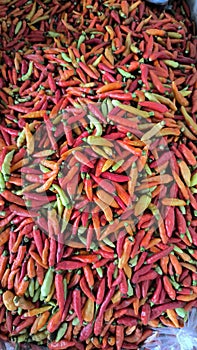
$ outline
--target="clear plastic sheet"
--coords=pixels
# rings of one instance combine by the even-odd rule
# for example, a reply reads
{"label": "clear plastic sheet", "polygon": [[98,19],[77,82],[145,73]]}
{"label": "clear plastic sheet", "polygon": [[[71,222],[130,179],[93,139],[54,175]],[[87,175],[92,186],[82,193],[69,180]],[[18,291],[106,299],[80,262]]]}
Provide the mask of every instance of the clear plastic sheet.
{"label": "clear plastic sheet", "polygon": [[47,350],[47,348],[43,346],[43,347],[33,344],[17,344],[17,345],[13,343],[5,342],[1,340],[0,343],[0,350]]}
{"label": "clear plastic sheet", "polygon": [[144,350],[197,350],[197,308],[193,308],[189,314],[188,319],[184,327],[179,329],[166,327],[162,328],[155,328],[153,334],[145,342],[142,348]]}

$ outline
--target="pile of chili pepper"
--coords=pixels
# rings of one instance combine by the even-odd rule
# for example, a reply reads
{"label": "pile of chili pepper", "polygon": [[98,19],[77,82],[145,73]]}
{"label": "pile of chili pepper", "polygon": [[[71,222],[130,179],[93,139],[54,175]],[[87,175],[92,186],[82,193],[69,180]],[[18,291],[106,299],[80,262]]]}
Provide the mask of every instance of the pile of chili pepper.
{"label": "pile of chili pepper", "polygon": [[71,1],[41,0],[1,0],[0,5],[0,108],[1,112],[0,137],[0,339],[18,343],[29,342],[47,346],[51,349],[99,349],[110,350],[139,349],[152,332],[151,327],[183,327],[188,311],[197,305],[197,231],[197,116],[197,41],[194,23],[191,22],[189,8],[184,0],[175,2],[169,11],[152,7],[141,0]]}

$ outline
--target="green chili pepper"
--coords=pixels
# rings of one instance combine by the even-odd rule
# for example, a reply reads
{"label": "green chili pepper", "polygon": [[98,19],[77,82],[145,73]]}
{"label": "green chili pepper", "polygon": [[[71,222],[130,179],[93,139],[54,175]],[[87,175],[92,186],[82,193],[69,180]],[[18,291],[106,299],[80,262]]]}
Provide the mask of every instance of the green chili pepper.
{"label": "green chili pepper", "polygon": [[108,113],[112,111],[114,107],[112,103],[111,99],[107,99],[107,105]]}
{"label": "green chili pepper", "polygon": [[62,324],[58,330],[57,335],[55,341],[58,342],[62,339],[66,332],[68,326],[67,322],[66,322],[62,323]]}
{"label": "green chili pepper", "polygon": [[191,235],[187,227],[186,230],[186,235],[190,243],[193,243]]}
{"label": "green chili pepper", "polygon": [[40,170],[44,173],[50,172],[50,169],[49,169],[41,164],[39,164]]}
{"label": "green chili pepper", "polygon": [[0,173],[0,189],[2,192],[5,188],[5,183],[4,178],[1,172]]}
{"label": "green chili pepper", "polygon": [[124,162],[124,160],[120,160],[115,164],[113,165],[111,170],[114,171],[118,170],[122,165]]}
{"label": "green chili pepper", "polygon": [[137,54],[141,51],[133,44],[131,44],[130,46],[130,50],[134,53]]}
{"label": "green chili pepper", "polygon": [[86,39],[86,35],[85,34],[81,34],[78,40],[77,47],[79,49],[81,45],[85,40]]}
{"label": "green chili pepper", "polygon": [[193,187],[197,185],[197,173],[195,173],[192,177],[190,183],[190,187]]}
{"label": "green chili pepper", "polygon": [[18,307],[17,311],[19,316],[20,315],[21,315],[23,311],[21,307]]}
{"label": "green chili pepper", "polygon": [[118,276],[118,269],[117,266],[113,274],[114,279],[116,279]]}
{"label": "green chili pepper", "polygon": [[103,242],[107,245],[113,248],[115,248],[115,246],[113,242],[109,239],[107,238],[109,237],[107,237],[103,239]]}
{"label": "green chili pepper", "polygon": [[86,227],[80,226],[78,229],[78,234],[81,235],[86,231]]}
{"label": "green chili pepper", "polygon": [[47,338],[47,332],[45,331],[41,332],[36,333],[38,334],[33,334],[32,336],[32,340],[36,342],[38,342]]}
{"label": "green chili pepper", "polygon": [[35,283],[33,278],[32,278],[29,283],[28,289],[30,297],[33,298],[35,291]]}
{"label": "green chili pepper", "polygon": [[27,289],[25,293],[25,295],[28,299],[30,295],[29,293],[29,290]]}
{"label": "green chili pepper", "polygon": [[25,329],[25,333],[20,335],[19,336],[15,338],[17,343],[21,343],[26,341],[27,337],[27,332]]}
{"label": "green chili pepper", "polygon": [[168,66],[172,67],[173,68],[178,68],[179,67],[179,63],[175,61],[171,60],[164,60],[164,63]]}
{"label": "green chili pepper", "polygon": [[148,175],[152,175],[152,172],[148,164],[145,164],[144,168],[146,172]]}
{"label": "green chili pepper", "polygon": [[103,131],[102,129],[102,125],[97,121],[99,120],[94,117],[90,115],[87,115],[87,116],[90,121],[91,122],[92,122],[96,129],[95,137],[96,136],[101,136]]}
{"label": "green chili pepper", "polygon": [[180,286],[180,284],[178,284],[175,280],[174,276],[171,276],[170,280],[172,285],[173,285],[176,290],[179,290]]}
{"label": "green chili pepper", "polygon": [[67,282],[66,278],[63,279],[64,293],[64,298],[66,301],[67,297]]}
{"label": "green chili pepper", "polygon": [[61,218],[64,208],[61,201],[59,196],[57,196],[57,208],[58,214]]}
{"label": "green chili pepper", "polygon": [[22,79],[20,80],[25,81],[30,78],[31,75],[33,71],[33,61],[30,61],[27,73],[20,78]]}
{"label": "green chili pepper", "polygon": [[62,51],[61,55],[64,61],[68,62],[68,63],[72,62],[72,60],[68,55],[63,52]]}
{"label": "green chili pepper", "polygon": [[159,275],[163,275],[163,272],[161,268],[159,267],[161,266],[157,266],[155,269],[155,270]]}
{"label": "green chili pepper", "polygon": [[135,267],[137,264],[138,260],[138,256],[137,254],[134,258],[129,260],[129,264],[131,267]]}
{"label": "green chili pepper", "polygon": [[47,32],[50,37],[55,38],[60,36],[60,33],[58,33],[51,31],[49,31]]}
{"label": "green chili pepper", "polygon": [[176,308],[175,310],[178,316],[182,318],[186,318],[185,317],[188,313],[188,312],[184,310],[186,309],[181,308]]}
{"label": "green chili pepper", "polygon": [[103,102],[102,100],[101,107],[101,111],[104,117],[107,117],[108,113],[107,102],[106,98]]}
{"label": "green chili pepper", "polygon": [[8,181],[9,179],[10,173],[11,161],[12,161],[15,150],[13,150],[6,154],[6,155],[3,162],[1,172],[3,176],[5,181]]}
{"label": "green chili pepper", "polygon": [[177,246],[175,245],[174,244],[174,249],[173,250],[178,253],[182,254],[183,252],[183,250]]}
{"label": "green chili pepper", "polygon": [[121,68],[117,68],[118,71],[123,77],[128,78],[134,78],[134,76],[130,73]]}
{"label": "green chili pepper", "polygon": [[103,271],[101,267],[97,268],[96,269],[96,270],[100,278],[104,277],[103,276]]}
{"label": "green chili pepper", "polygon": [[66,195],[63,189],[61,189],[58,185],[54,184],[53,185],[52,187],[58,192],[58,193],[61,201],[63,205],[63,206],[67,207],[68,203],[69,205],[69,200]]}
{"label": "green chili pepper", "polygon": [[22,26],[22,21],[19,21],[16,25],[15,30],[14,34],[15,33],[16,36],[20,30]]}
{"label": "green chili pepper", "polygon": [[[86,246],[87,242],[86,238],[82,236],[79,236],[80,241]],[[91,249],[93,250],[97,248],[96,244],[93,242],[92,242],[90,246]],[[85,229],[86,231],[86,228],[82,228]]]}
{"label": "green chili pepper", "polygon": [[79,319],[77,317],[73,319],[72,324],[74,326],[80,325],[79,324]]}
{"label": "green chili pepper", "polygon": [[43,283],[41,287],[41,296],[42,298],[46,298],[50,292],[53,282],[54,276],[54,271],[52,267],[49,267],[49,268],[46,273]]}
{"label": "green chili pepper", "polygon": [[129,279],[127,281],[128,288],[127,295],[130,296],[128,297],[133,296],[134,292],[133,288]]}
{"label": "green chili pepper", "polygon": [[17,139],[17,147],[20,148],[24,142],[25,140],[25,132],[23,129],[19,134],[19,135]]}
{"label": "green chili pepper", "polygon": [[40,286],[38,280],[36,278],[35,283],[34,289],[37,290]]}

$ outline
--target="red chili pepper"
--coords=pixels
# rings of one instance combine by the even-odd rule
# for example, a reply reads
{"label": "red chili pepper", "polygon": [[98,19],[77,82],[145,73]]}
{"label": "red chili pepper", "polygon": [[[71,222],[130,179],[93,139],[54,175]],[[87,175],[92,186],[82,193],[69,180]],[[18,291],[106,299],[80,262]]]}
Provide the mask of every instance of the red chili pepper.
{"label": "red chili pepper", "polygon": [[73,289],[72,300],[73,304],[73,308],[79,320],[80,324],[84,323],[83,322],[82,315],[82,311],[81,307],[82,305],[81,298],[81,294],[79,289],[75,289],[74,291]]}
{"label": "red chili pepper", "polygon": [[55,284],[57,299],[58,305],[61,313],[63,313],[65,302],[64,292],[63,275],[59,273],[56,273],[55,278]]}
{"label": "red chili pepper", "polygon": [[150,264],[154,263],[159,260],[163,257],[169,255],[170,253],[173,249],[172,245],[171,247],[169,247],[165,249],[164,250],[154,254],[149,258],[148,258],[146,262],[148,263],[146,264]]}
{"label": "red chili pepper", "polygon": [[25,206],[25,203],[23,199],[18,196],[14,194],[8,190],[5,189],[2,193],[1,191],[1,196],[4,198],[8,201],[12,203],[14,203],[20,206]]}
{"label": "red chili pepper", "polygon": [[82,276],[80,280],[80,284],[79,282],[81,289],[86,296],[93,301],[95,301],[95,298],[88,286],[84,276]]}

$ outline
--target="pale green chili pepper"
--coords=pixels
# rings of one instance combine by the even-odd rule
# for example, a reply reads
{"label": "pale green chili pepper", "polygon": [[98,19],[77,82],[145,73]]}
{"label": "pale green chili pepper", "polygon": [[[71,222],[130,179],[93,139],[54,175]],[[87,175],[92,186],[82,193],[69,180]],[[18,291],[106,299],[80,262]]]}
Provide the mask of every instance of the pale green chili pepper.
{"label": "pale green chili pepper", "polygon": [[27,73],[20,78],[22,79],[20,80],[25,81],[30,78],[31,75],[33,71],[33,61],[30,61]]}
{"label": "pale green chili pepper", "polygon": [[73,319],[72,324],[74,326],[80,325],[79,324],[79,319],[77,317]]}
{"label": "pale green chili pepper", "polygon": [[103,131],[102,126],[98,121],[99,120],[94,117],[90,115],[87,115],[87,116],[91,123],[95,126],[96,130],[95,136],[101,136]]}
{"label": "pale green chili pepper", "polygon": [[108,113],[107,102],[106,98],[103,102],[102,100],[101,107],[101,111],[104,117],[107,117]]}
{"label": "pale green chili pepper", "polygon": [[61,201],[59,196],[57,196],[57,208],[58,214],[61,218],[64,208]]}
{"label": "pale green chili pepper", "polygon": [[26,341],[27,337],[27,332],[25,329],[25,333],[20,335],[19,336],[14,339],[16,339],[15,342],[17,343],[21,343]]}
{"label": "pale green chili pepper", "polygon": [[4,178],[1,172],[0,173],[0,189],[2,192],[5,188],[5,183]]}
{"label": "pale green chili pepper", "polygon": [[128,289],[127,294],[129,297],[133,296],[134,293],[133,288],[129,279],[127,281]]}
{"label": "pale green chili pepper", "polygon": [[120,68],[117,68],[118,72],[124,77],[129,78],[133,78],[134,77],[131,73],[127,72],[124,70]]}
{"label": "pale green chili pepper", "polygon": [[[87,242],[86,238],[82,236],[79,237],[79,238],[82,243],[86,246]],[[91,242],[90,248],[93,250],[97,248],[96,244],[93,242]],[[86,228],[85,229],[86,231]]]}
{"label": "pale green chili pepper", "polygon": [[1,172],[5,181],[8,181],[9,179],[10,173],[11,161],[12,161],[15,150],[13,150],[6,154],[6,155],[3,162]]}
{"label": "pale green chili pepper", "polygon": [[197,185],[197,173],[195,173],[192,177],[190,183],[190,187],[193,187]]}
{"label": "pale green chili pepper", "polygon": [[47,332],[45,331],[41,332],[36,333],[38,334],[33,334],[32,336],[32,340],[38,342],[47,338]]}
{"label": "pale green chili pepper", "polygon": [[51,31],[49,31],[47,32],[50,37],[55,38],[60,36],[60,33],[58,33]]}
{"label": "pale green chili pepper", "polygon": [[35,282],[35,286],[34,287],[36,291],[40,286],[38,280],[36,278]]}
{"label": "pale green chili pepper", "polygon": [[24,142],[25,140],[25,132],[23,129],[19,134],[19,135],[17,139],[17,147],[20,148]]}
{"label": "pale green chili pepper", "polygon": [[71,63],[72,61],[72,60],[68,55],[63,52],[62,51],[61,55],[64,61],[67,61],[65,62]]}
{"label": "pale green chili pepper", "polygon": [[182,308],[176,308],[175,310],[179,317],[184,318],[185,316],[186,314],[187,316],[187,311],[186,311]]}
{"label": "pale green chili pepper", "polygon": [[173,68],[178,68],[179,67],[179,63],[175,61],[171,60],[164,60],[164,63],[168,66],[172,67]]}
{"label": "pale green chili pepper", "polygon": [[186,213],[186,210],[184,206],[179,206],[179,208],[183,215],[187,214]]}
{"label": "pale green chili pepper", "polygon": [[113,242],[106,237],[106,238],[103,239],[103,242],[107,245],[113,248],[115,248],[115,246]]}
{"label": "pale green chili pepper", "polygon": [[39,166],[40,170],[44,173],[50,172],[50,169],[49,169],[41,164],[39,164]]}
{"label": "pale green chili pepper", "polygon": [[86,39],[86,35],[85,34],[81,34],[78,40],[77,47],[79,49],[81,45],[85,40]]}
{"label": "pale green chili pepper", "polygon": [[35,291],[35,283],[33,278],[29,280],[31,281],[30,282],[28,288],[29,294],[31,298],[33,298]]}
{"label": "pale green chili pepper", "polygon": [[177,291],[180,287],[180,284],[177,283],[173,277],[172,275],[170,279],[172,286],[173,284],[173,286]]}
{"label": "pale green chili pepper", "polygon": [[112,111],[114,107],[111,100],[108,98],[107,101],[107,105],[108,113]]}
{"label": "pale green chili pepper", "polygon": [[186,230],[186,235],[190,243],[193,243],[191,235],[187,227]]}
{"label": "pale green chili pepper", "polygon": [[[17,142],[17,147],[20,148],[23,144],[24,143],[26,138],[25,133],[25,132],[23,129],[19,134],[18,139],[17,137],[17,141],[16,144]],[[36,124],[37,123],[33,122],[29,124],[30,131],[33,132],[35,130],[35,126]]]}
{"label": "pale green chili pepper", "polygon": [[86,227],[80,226],[78,229],[78,234],[81,235],[86,231]]}
{"label": "pale green chili pepper", "polygon": [[100,62],[101,62],[103,55],[101,55],[103,54],[99,55],[97,59],[94,61],[92,65],[94,66],[92,67],[97,67]]}
{"label": "pale green chili pepper", "polygon": [[28,299],[29,298],[29,294],[30,296],[28,288],[25,293],[25,295]]}
{"label": "pale green chili pepper", "polygon": [[54,271],[52,267],[49,267],[49,268],[46,273],[43,283],[41,287],[41,296],[43,299],[44,300],[48,295],[50,293],[53,282],[54,276]]}
{"label": "pale green chili pepper", "polygon": [[137,264],[138,260],[138,256],[137,254],[134,258],[129,260],[129,264],[131,267],[135,267]]}
{"label": "pale green chili pepper", "polygon": [[63,206],[67,207],[69,203],[69,200],[66,195],[63,189],[61,189],[58,185],[54,184],[52,187],[57,191],[61,201],[63,205]]}
{"label": "pale green chili pepper", "polygon": [[66,301],[67,297],[67,291],[68,293],[67,286],[67,281],[65,277],[63,280],[64,294],[64,298]]}
{"label": "pale green chili pepper", "polygon": [[99,268],[96,268],[96,270],[100,278],[104,277],[103,276],[103,271],[101,267],[97,267]]}
{"label": "pale green chili pepper", "polygon": [[162,270],[158,265],[155,269],[155,270],[159,275],[163,275],[163,271]]}
{"label": "pale green chili pepper", "polygon": [[18,315],[21,315],[23,311],[21,307],[18,307],[17,311]]}
{"label": "pale green chili pepper", "polygon": [[15,32],[15,35],[17,35],[22,26],[22,21],[19,21],[16,25],[15,30],[14,34]]}
{"label": "pale green chili pepper", "polygon": [[67,321],[66,323],[65,321],[60,327],[57,334],[55,341],[58,342],[62,339],[66,332],[68,325]]}
{"label": "pale green chili pepper", "polygon": [[121,167],[124,162],[124,160],[119,160],[117,163],[112,166],[112,171],[116,171],[117,170]]}
{"label": "pale green chili pepper", "polygon": [[148,164],[145,164],[144,168],[146,172],[148,175],[152,175],[152,172]]}
{"label": "pale green chili pepper", "polygon": [[118,268],[116,267],[114,272],[113,275],[113,276],[115,280],[118,276]]}

